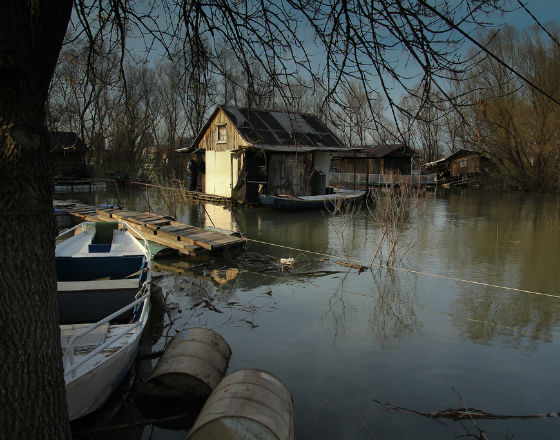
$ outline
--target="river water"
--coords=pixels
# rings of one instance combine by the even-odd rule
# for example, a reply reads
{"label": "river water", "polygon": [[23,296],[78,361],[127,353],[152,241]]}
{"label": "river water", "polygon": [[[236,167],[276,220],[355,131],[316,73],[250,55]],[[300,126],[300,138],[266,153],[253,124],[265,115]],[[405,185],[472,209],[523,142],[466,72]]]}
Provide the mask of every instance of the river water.
{"label": "river water", "polygon": [[[450,439],[479,432],[471,421],[440,423],[409,412],[389,410],[382,402],[422,412],[469,406],[495,414],[528,415],[560,411],[560,200],[559,196],[465,190],[429,193],[419,217],[415,215],[398,244],[399,258],[392,268],[376,266],[361,273],[336,264],[346,256],[369,266],[382,232],[366,208],[349,218],[317,212],[281,212],[266,208],[233,208],[193,203],[176,207],[177,220],[193,225],[239,231],[247,238],[247,253],[206,263],[174,257],[161,260],[155,265],[168,305],[165,330],[153,348],[162,348],[168,336],[183,328],[203,326],[219,332],[233,348],[228,372],[246,368],[265,369],[281,379],[293,396],[297,439]],[[533,419],[482,420],[476,422],[490,439],[559,438],[560,417]],[[166,205],[153,193],[133,192],[118,199],[129,208],[166,213]],[[139,438],[170,439],[185,438],[188,427],[145,427]],[[110,192],[72,196],[89,203],[118,202]],[[197,305],[197,293],[204,292],[218,311]],[[279,258],[294,258],[293,267],[279,270]]]}

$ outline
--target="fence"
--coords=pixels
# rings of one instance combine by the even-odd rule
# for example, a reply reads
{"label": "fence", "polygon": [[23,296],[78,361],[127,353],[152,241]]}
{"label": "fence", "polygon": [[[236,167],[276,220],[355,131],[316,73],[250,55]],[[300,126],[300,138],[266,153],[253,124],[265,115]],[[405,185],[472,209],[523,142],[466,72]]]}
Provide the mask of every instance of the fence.
{"label": "fence", "polygon": [[361,185],[390,185],[398,183],[410,183],[424,185],[430,185],[436,183],[437,174],[415,174],[409,175],[387,174],[346,173],[330,172],[330,181],[338,183],[355,183]]}

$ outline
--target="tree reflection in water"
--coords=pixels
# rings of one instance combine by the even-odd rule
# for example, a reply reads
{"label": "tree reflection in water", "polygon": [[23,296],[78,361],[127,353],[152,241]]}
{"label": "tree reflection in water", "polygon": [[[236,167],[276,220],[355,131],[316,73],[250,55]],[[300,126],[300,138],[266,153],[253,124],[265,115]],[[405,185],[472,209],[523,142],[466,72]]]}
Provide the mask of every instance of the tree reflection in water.
{"label": "tree reflection in water", "polygon": [[408,286],[402,288],[400,279],[393,270],[376,272],[371,271],[374,293],[372,297],[376,298],[368,317],[369,326],[381,348],[386,349],[391,349],[399,342],[406,338],[411,337],[423,324],[416,314],[416,292]]}
{"label": "tree reflection in water", "polygon": [[321,315],[320,322],[328,327],[327,334],[332,332],[331,337],[335,343],[340,339],[344,339],[346,336],[346,320],[348,315],[352,316],[356,311],[358,309],[351,304],[347,304],[345,286],[347,279],[352,273],[350,269],[341,279],[338,286],[333,295],[329,298],[328,305],[328,309]]}
{"label": "tree reflection in water", "polygon": [[372,293],[364,295],[367,302],[366,306],[362,307],[355,303],[348,295],[353,293],[346,289],[346,284],[356,272],[350,271],[346,273],[328,302],[328,309],[321,315],[320,322],[327,326],[327,330],[335,343],[346,338],[346,328],[347,320],[357,318],[357,314],[363,311],[367,314],[368,329],[374,334],[376,342],[384,349],[391,349],[399,342],[406,338],[411,337],[423,324],[416,314],[416,292],[407,284],[406,288],[401,288],[401,279],[392,271],[380,271],[376,272],[372,270],[370,274],[372,278]]}
{"label": "tree reflection in water", "polygon": [[556,298],[541,297],[523,293],[504,293],[490,287],[482,290],[464,289],[459,293],[452,307],[453,324],[458,328],[463,336],[475,343],[482,344],[500,343],[518,349],[537,350],[540,343],[551,343],[555,326],[560,320],[560,304]]}

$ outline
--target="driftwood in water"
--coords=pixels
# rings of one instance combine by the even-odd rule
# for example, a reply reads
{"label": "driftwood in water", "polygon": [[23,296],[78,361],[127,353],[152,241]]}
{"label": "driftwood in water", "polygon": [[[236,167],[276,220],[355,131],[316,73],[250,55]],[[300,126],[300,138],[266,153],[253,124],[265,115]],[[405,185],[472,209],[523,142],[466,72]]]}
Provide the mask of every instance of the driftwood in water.
{"label": "driftwood in water", "polygon": [[335,263],[345,267],[353,268],[358,270],[358,273],[360,273],[367,270],[368,268],[369,267],[358,264],[349,262],[342,261],[338,260],[340,261],[335,261]]}
{"label": "driftwood in water", "polygon": [[540,418],[559,417],[560,413],[558,412],[540,414],[520,415],[512,415],[494,414],[474,408],[464,408],[437,410],[429,412],[424,412],[391,404],[387,402],[382,402],[374,398],[373,401],[381,405],[386,406],[389,410],[419,415],[425,417],[432,419],[438,419],[442,418],[449,419],[456,421],[460,420],[481,419],[494,419],[498,420],[509,419],[531,419]]}
{"label": "driftwood in water", "polygon": [[309,271],[293,273],[292,271],[291,275],[295,276],[306,275],[325,276],[327,275],[338,274],[343,273],[343,271],[325,270],[317,270],[313,271]]}

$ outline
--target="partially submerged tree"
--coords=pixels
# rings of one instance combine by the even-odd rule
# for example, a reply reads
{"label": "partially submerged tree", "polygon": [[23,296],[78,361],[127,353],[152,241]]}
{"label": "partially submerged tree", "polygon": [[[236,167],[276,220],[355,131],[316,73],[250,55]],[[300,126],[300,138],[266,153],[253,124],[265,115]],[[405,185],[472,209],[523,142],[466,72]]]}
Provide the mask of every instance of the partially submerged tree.
{"label": "partially submerged tree", "polygon": [[[205,2],[182,0],[127,2],[112,0],[19,0],[4,2],[4,13],[0,15],[0,132],[1,218],[2,298],[0,355],[2,362],[0,438],[66,438],[70,436],[67,420],[57,314],[54,254],[54,225],[52,213],[52,180],[48,164],[48,139],[45,124],[45,106],[50,83],[73,7],[72,33],[88,42],[88,65],[92,66],[98,46],[120,56],[119,72],[126,85],[125,54],[129,54],[133,61],[143,61],[146,57],[137,50],[139,42],[147,49],[157,46],[166,54],[179,42],[197,67],[212,61],[211,53],[219,43],[228,48],[246,76],[249,91],[255,90],[254,72],[256,64],[282,94],[283,87],[296,77],[309,76],[309,83],[319,88],[326,100],[345,108],[339,92],[343,83],[361,82],[370,108],[380,90],[391,109],[399,106],[393,90],[411,91],[409,70],[403,70],[399,62],[403,54],[420,68],[420,82],[442,90],[440,82],[450,72],[462,70],[464,61],[456,51],[460,42],[456,22],[474,29],[479,19],[499,8],[501,2],[435,0],[429,4],[423,0],[416,2],[305,0],[227,2],[219,0]],[[127,37],[133,37],[135,45],[127,46]]]}
{"label": "partially submerged tree", "polygon": [[[474,105],[471,118],[473,131],[470,141],[472,146],[492,159],[507,184],[528,190],[560,191],[560,106],[533,87],[525,88],[522,81],[508,69],[492,58],[484,57],[477,64],[476,70],[466,86]],[[549,95],[560,101],[560,86],[558,79],[560,72],[560,46],[548,37],[537,27],[523,33],[508,27],[501,32],[485,34],[484,38],[491,50]],[[557,28],[551,28],[558,42],[560,32]]]}

